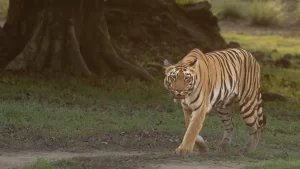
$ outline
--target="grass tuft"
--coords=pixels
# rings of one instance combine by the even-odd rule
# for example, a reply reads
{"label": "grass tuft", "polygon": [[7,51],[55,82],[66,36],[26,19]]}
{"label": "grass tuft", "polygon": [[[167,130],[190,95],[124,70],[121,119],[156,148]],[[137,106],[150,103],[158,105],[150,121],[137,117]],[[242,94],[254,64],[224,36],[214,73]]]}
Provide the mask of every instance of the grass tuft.
{"label": "grass tuft", "polygon": [[39,160],[35,163],[32,165],[24,167],[23,169],[61,169],[55,166],[56,165],[49,163],[51,162],[49,162],[45,160],[41,159]]}

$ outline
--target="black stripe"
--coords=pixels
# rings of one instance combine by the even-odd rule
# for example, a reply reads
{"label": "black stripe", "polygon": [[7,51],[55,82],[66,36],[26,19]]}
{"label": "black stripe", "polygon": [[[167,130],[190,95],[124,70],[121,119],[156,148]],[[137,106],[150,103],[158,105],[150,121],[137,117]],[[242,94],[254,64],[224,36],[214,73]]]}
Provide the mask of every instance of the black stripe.
{"label": "black stripe", "polygon": [[243,76],[244,74],[243,78],[245,79],[242,79],[239,81],[243,83],[241,90],[240,88],[241,94],[242,97],[246,91],[245,90],[247,82],[248,67],[247,65],[248,65],[245,59],[245,56],[244,59],[244,64],[243,62],[244,68],[242,68],[241,67],[241,71],[244,69],[244,73]]}
{"label": "black stripe", "polygon": [[221,88],[218,93],[218,95],[216,100],[219,101],[221,97]]}
{"label": "black stripe", "polygon": [[[249,101],[250,100],[249,97],[245,99],[244,100],[243,102],[240,106],[241,110]],[[241,100],[240,98],[239,102],[243,101]]]}
{"label": "black stripe", "polygon": [[[246,79],[245,84],[247,80],[248,82],[249,80],[249,84],[251,80],[254,80],[252,81],[253,85],[250,84],[248,86],[250,87],[246,93],[245,92],[245,96],[251,95],[249,94],[251,93],[249,92],[254,92],[254,87],[256,86],[254,86],[256,83],[256,78],[253,78],[254,72],[253,71],[255,70],[251,70],[254,68],[251,66],[250,67],[250,68],[248,72],[249,72],[248,75],[250,76],[247,76],[251,79]],[[251,63],[250,62],[247,64],[251,65]],[[252,94],[253,97],[253,93]]]}
{"label": "black stripe", "polygon": [[[237,80],[240,85],[241,81],[242,75],[241,77],[242,73],[241,75],[242,71],[243,67],[242,69],[242,63],[243,63],[241,58],[239,54],[235,51],[234,50],[231,50],[227,52],[231,52],[235,54],[231,56],[235,57],[239,62],[240,66],[239,75],[239,79],[237,79]],[[238,87],[240,87],[239,85]],[[241,92],[241,89],[240,90]]]}
{"label": "black stripe", "polygon": [[215,54],[221,58],[218,58],[219,61],[221,66],[221,85],[220,89],[221,89],[220,91],[222,95],[222,90],[223,88],[225,92],[224,95],[225,97],[227,89],[226,87],[226,83],[225,85],[226,81],[226,75],[225,77],[226,67],[224,65],[224,57],[220,56],[217,54]]}
{"label": "black stripe", "polygon": [[255,112],[256,111],[252,110],[251,113],[243,117],[243,119],[246,119],[253,116]]}
{"label": "black stripe", "polygon": [[[233,77],[232,70],[230,68],[228,58],[231,59],[231,57],[230,53],[222,53],[221,51],[221,53],[225,56],[226,56],[226,54],[230,55],[228,56],[230,57],[226,57],[226,61],[224,63],[225,66],[227,71],[226,70],[228,78],[230,85],[231,88],[232,86],[232,81],[233,83],[232,75]],[[231,62],[232,64],[232,61]]]}
{"label": "black stripe", "polygon": [[226,81],[230,80],[229,81],[229,85],[231,89],[232,85],[232,81],[233,82],[231,70],[229,65],[227,64],[230,64],[226,61],[224,61],[224,66],[226,74],[223,75],[226,77],[227,74],[227,78],[224,79],[226,79],[225,83],[224,84],[226,88]]}
{"label": "black stripe", "polygon": [[[251,104],[247,107],[245,109],[243,112],[241,112],[242,115],[248,112],[251,108],[252,104],[250,103]],[[242,108],[241,107],[241,109],[242,109]]]}
{"label": "black stripe", "polygon": [[[237,70],[237,66],[235,64],[233,59],[234,55],[232,54],[233,53],[227,52],[231,54],[229,58],[230,59],[232,64],[233,64],[233,70],[235,74],[234,74],[236,78],[237,81],[239,75],[238,76]],[[237,82],[236,83],[235,81],[233,85],[233,77],[230,77],[231,83],[232,88],[235,88],[237,83]],[[233,76],[233,71],[232,74]]]}
{"label": "black stripe", "polygon": [[202,106],[203,102],[201,102],[201,103],[198,107],[193,110],[194,111],[196,111]]}
{"label": "black stripe", "polygon": [[253,135],[257,133],[258,130],[257,130],[254,132],[249,134],[249,135]]}
{"label": "black stripe", "polygon": [[226,127],[231,126],[232,123],[227,124],[223,123],[223,126]]}
{"label": "black stripe", "polygon": [[232,131],[234,129],[232,128],[228,128],[230,129],[225,129],[225,131]]}
{"label": "black stripe", "polygon": [[200,95],[200,91],[199,91],[196,97],[190,104],[192,104],[196,102],[199,98]]}
{"label": "black stripe", "polygon": [[231,120],[229,119],[222,119],[221,121],[224,123],[225,122]]}
{"label": "black stripe", "polygon": [[245,106],[248,102],[251,102],[250,105],[253,104],[254,104],[255,98],[256,100],[255,96],[252,96],[255,94],[251,93],[253,94],[249,96],[246,95],[247,99],[245,99],[245,100],[241,106],[243,106],[241,108]]}
{"label": "black stripe", "polygon": [[218,111],[218,114],[223,115],[230,115],[232,114],[226,113],[225,113]]}

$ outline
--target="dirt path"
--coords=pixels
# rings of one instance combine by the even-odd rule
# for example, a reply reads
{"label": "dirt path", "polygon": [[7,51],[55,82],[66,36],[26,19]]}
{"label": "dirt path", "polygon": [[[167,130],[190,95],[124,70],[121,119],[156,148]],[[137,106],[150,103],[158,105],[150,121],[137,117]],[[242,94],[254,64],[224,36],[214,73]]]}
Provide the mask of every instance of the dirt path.
{"label": "dirt path", "polygon": [[[11,153],[3,152],[0,156],[0,168],[3,169],[18,168],[26,166],[24,165],[29,165],[35,162],[39,159],[43,159],[53,161],[53,160],[66,159],[78,157],[82,157],[89,158],[98,157],[98,158],[111,156],[111,159],[115,159],[117,157],[122,157],[139,156],[147,154],[146,152],[112,152],[98,151],[87,153],[74,153],[57,151],[49,152],[31,152],[25,151],[23,152],[15,152]],[[157,164],[153,162],[153,163],[146,164],[143,168],[169,169],[183,169],[181,168],[188,169],[239,169],[243,167],[242,165],[230,163],[220,163],[216,164],[212,162],[199,163],[195,162],[188,163],[177,160],[165,160],[165,162]]]}
{"label": "dirt path", "polygon": [[3,153],[0,156],[0,168],[2,169],[6,169],[18,167],[22,167],[29,164],[33,163],[39,159],[52,160],[66,159],[70,158],[79,157],[91,157],[112,156],[133,156],[142,155],[146,153],[132,152],[110,152],[98,151],[87,153],[74,153],[57,151],[49,152],[31,152],[25,151],[23,152]]}

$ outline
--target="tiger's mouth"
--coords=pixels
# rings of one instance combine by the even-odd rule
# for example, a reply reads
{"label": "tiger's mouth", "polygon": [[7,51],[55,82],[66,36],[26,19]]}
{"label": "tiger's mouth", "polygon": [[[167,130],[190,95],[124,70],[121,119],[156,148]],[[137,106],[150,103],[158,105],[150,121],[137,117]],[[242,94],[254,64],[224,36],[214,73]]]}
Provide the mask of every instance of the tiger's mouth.
{"label": "tiger's mouth", "polygon": [[174,99],[179,100],[185,99],[185,96],[183,95],[174,95]]}

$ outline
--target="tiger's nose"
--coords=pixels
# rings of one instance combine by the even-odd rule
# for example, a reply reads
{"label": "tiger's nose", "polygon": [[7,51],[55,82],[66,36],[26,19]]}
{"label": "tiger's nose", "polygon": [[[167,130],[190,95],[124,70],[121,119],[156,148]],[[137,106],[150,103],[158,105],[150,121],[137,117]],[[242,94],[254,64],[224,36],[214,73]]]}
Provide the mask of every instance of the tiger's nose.
{"label": "tiger's nose", "polygon": [[175,93],[177,95],[182,95],[183,94],[183,90],[176,90]]}

